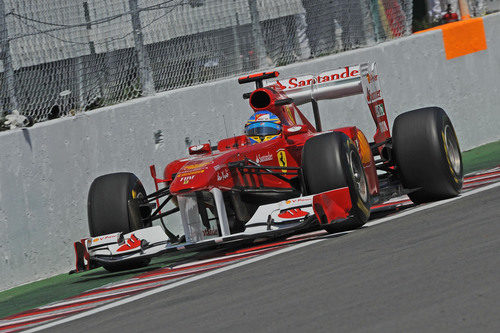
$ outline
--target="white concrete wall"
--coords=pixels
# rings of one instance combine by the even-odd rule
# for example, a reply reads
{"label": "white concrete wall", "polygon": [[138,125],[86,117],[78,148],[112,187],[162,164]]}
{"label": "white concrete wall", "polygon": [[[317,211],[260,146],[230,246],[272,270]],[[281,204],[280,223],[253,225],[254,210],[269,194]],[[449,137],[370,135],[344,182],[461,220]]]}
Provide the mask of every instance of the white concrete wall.
{"label": "white concrete wall", "polygon": [[[55,274],[69,271],[73,264],[72,242],[88,234],[86,211],[87,192],[92,180],[102,174],[121,171],[132,171],[140,177],[148,190],[152,190],[152,182],[149,177],[148,165],[155,162],[160,173],[166,163],[185,154],[185,137],[190,137],[194,143],[211,139],[213,143],[227,135],[242,132],[244,122],[251,114],[248,104],[240,96],[253,88],[249,85],[239,86],[234,78],[222,81],[168,92],[68,118],[37,124],[33,127],[0,133],[0,290]],[[455,126],[463,150],[500,139],[500,13],[484,18],[488,46],[487,50],[446,61],[440,31],[429,32],[375,46],[279,68],[282,77],[308,73],[316,73],[345,65],[377,61],[390,122],[400,113],[416,108],[435,105],[443,107],[449,114]],[[339,100],[319,102],[325,129],[356,124],[372,137],[374,127],[362,95]],[[166,138],[163,146],[156,148],[152,133],[161,129]]]}

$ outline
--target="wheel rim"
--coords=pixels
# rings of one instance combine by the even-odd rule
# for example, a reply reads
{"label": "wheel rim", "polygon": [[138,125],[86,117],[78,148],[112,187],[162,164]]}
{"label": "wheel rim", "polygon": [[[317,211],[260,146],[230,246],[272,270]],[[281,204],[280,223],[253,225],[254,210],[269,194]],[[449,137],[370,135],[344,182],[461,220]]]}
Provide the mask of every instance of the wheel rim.
{"label": "wheel rim", "polygon": [[349,161],[350,169],[354,183],[356,189],[363,202],[367,202],[368,194],[367,184],[363,168],[360,162],[359,158],[356,158],[356,151],[351,151],[349,155]]}
{"label": "wheel rim", "polygon": [[445,132],[445,141],[447,156],[450,164],[455,174],[460,174],[461,164],[460,154],[457,141],[452,128],[446,124],[444,134]]}

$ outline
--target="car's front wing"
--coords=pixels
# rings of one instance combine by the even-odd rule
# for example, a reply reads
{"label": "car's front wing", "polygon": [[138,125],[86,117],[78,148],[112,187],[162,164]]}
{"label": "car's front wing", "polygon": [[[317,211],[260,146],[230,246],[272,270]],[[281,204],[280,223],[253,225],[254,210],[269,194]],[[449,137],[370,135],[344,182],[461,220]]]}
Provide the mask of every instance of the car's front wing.
{"label": "car's front wing", "polygon": [[[318,194],[295,198],[275,203],[260,206],[252,217],[245,225],[245,231],[238,233],[222,236],[208,236],[203,240],[178,243],[172,243],[160,225],[134,231],[126,234],[116,233],[83,239],[75,244],[76,261],[77,271],[86,270],[98,264],[103,265],[117,263],[124,263],[142,258],[148,258],[176,251],[198,251],[240,241],[258,241],[281,237],[316,227],[322,224],[335,223],[348,218],[351,205],[349,191],[347,187]],[[186,235],[187,240],[191,238]]]}

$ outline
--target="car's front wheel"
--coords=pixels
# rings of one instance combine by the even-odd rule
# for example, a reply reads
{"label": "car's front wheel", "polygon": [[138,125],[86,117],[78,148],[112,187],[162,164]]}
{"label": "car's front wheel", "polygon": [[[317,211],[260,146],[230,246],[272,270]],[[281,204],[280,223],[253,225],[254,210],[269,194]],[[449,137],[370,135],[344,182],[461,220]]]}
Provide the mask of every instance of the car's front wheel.
{"label": "car's front wheel", "polygon": [[[124,172],[104,175],[99,177],[94,180],[90,187],[88,198],[88,220],[90,235],[93,237],[112,233],[121,232],[125,234],[146,227],[144,225],[131,218],[129,210],[129,200],[141,197],[146,197],[146,193],[142,184],[134,174]],[[135,268],[144,266],[148,264],[151,259],[140,259],[124,264],[120,263],[103,265],[105,269],[112,272],[122,270]]]}
{"label": "car's front wheel", "polygon": [[303,148],[302,157],[302,168],[306,190],[307,194],[315,194],[340,188],[348,187],[349,189],[352,205],[350,216],[346,221],[336,222],[323,226],[327,231],[331,233],[343,231],[358,228],[365,224],[369,217],[370,213],[370,203],[371,199],[363,166],[358,152],[353,142],[346,134],[339,132],[332,132],[315,136],[307,140]]}

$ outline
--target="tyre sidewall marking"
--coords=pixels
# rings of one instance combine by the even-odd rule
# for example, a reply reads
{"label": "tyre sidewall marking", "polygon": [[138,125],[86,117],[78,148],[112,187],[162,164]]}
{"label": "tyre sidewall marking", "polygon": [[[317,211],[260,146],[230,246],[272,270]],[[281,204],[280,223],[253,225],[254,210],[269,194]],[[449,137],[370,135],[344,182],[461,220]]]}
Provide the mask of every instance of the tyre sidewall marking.
{"label": "tyre sidewall marking", "polygon": [[[367,207],[367,201],[366,203],[361,199],[361,195],[358,192],[357,187],[354,181],[354,175],[353,177],[350,163],[355,163],[352,161],[348,161],[350,160],[348,156],[350,153],[350,148],[359,156],[358,152],[352,140],[348,138],[346,141],[346,153],[347,165],[349,174],[351,174],[350,179],[347,183],[352,183],[352,189],[354,193],[351,196],[351,201],[354,202],[355,200],[357,206],[365,216],[369,216],[369,210]],[[366,178],[365,174],[364,169],[361,164],[362,177],[365,177],[365,184],[366,182]]]}
{"label": "tyre sidewall marking", "polygon": [[366,216],[370,215],[369,214],[369,210],[368,209],[364,203],[361,199],[362,198],[358,197],[357,205]]}
{"label": "tyre sidewall marking", "polygon": [[450,171],[450,174],[454,182],[458,185],[461,182],[459,181],[458,176],[452,166],[452,164],[449,155],[446,139],[445,128],[446,130],[446,125],[450,126],[450,128],[454,137],[455,141],[458,142],[457,138],[456,140],[456,135],[453,128],[452,129],[451,124],[447,124],[446,119],[443,119],[443,122],[441,132],[442,143],[447,163],[448,163],[448,167]]}

